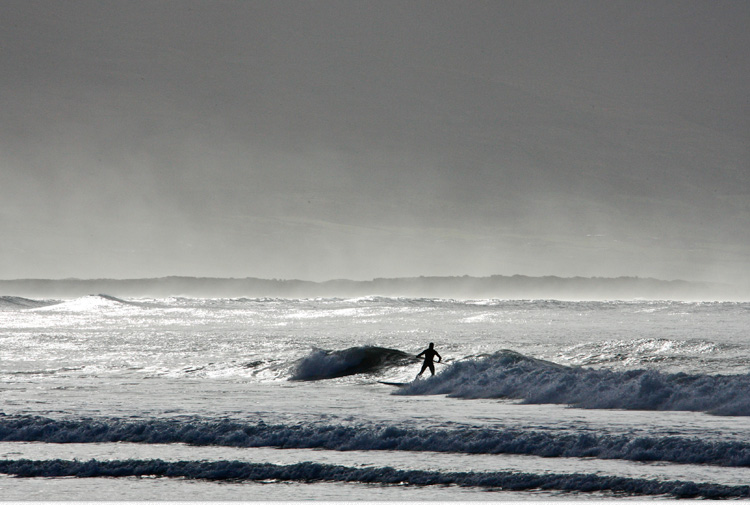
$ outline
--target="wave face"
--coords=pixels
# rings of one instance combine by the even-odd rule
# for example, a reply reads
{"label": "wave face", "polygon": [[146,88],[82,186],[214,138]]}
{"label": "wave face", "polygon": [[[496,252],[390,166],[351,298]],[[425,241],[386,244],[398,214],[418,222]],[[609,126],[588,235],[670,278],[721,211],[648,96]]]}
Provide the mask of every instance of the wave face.
{"label": "wave face", "polygon": [[0,441],[11,442],[84,443],[126,442],[149,444],[168,444],[179,443],[200,446],[253,447],[274,447],[288,449],[321,449],[343,451],[389,450],[394,451],[425,451],[472,454],[514,454],[547,457],[589,457],[635,461],[655,461],[690,464],[706,464],[730,467],[750,467],[750,444],[738,441],[713,441],[683,437],[649,437],[625,435],[598,435],[587,432],[573,432],[513,429],[489,429],[471,428],[432,430],[391,426],[290,425],[252,424],[228,421],[186,421],[166,420],[126,421],[118,419],[92,420],[57,420],[33,416],[0,416]]}
{"label": "wave face", "polygon": [[58,301],[42,300],[36,300],[13,296],[0,296],[0,310],[9,310],[26,309],[43,307],[59,303]]}
{"label": "wave face", "polygon": [[327,482],[369,483],[397,485],[453,485],[511,491],[550,490],[597,492],[615,492],[649,496],[664,495],[680,498],[750,498],[750,486],[733,486],[675,481],[665,481],[585,474],[538,474],[507,472],[444,472],[417,470],[399,470],[389,467],[368,467],[360,468],[308,462],[286,465],[232,461],[205,462],[191,461],[168,462],[160,460],[86,461],[44,460],[0,460],[0,473],[23,477],[134,477],[149,476],[226,481],[242,481]]}
{"label": "wave face", "polygon": [[501,398],[520,399],[529,404],[568,404],[576,407],[592,409],[665,410],[699,411],[717,415],[750,416],[750,375],[690,375],[683,373],[667,374],[652,370],[618,371],[570,367],[532,358],[507,350],[487,356],[455,363],[434,377],[408,385],[393,394],[416,395],[445,394],[454,397],[471,399],[482,398]]}
{"label": "wave face", "polygon": [[407,365],[414,362],[415,358],[411,355],[395,349],[371,346],[359,346],[343,350],[331,351],[316,349],[309,355],[297,362],[290,380],[313,380],[328,379],[364,373],[375,373],[391,367]]}

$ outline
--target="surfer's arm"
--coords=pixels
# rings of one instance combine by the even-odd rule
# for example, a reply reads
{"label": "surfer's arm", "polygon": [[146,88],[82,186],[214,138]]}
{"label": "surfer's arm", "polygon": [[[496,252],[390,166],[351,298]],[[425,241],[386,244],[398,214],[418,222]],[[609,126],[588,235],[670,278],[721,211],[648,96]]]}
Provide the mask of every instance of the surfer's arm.
{"label": "surfer's arm", "polygon": [[443,361],[442,360],[442,358],[439,353],[435,352],[436,357],[437,355],[438,361],[439,362]]}
{"label": "surfer's arm", "polygon": [[424,356],[426,351],[423,351],[421,352],[415,357],[419,358],[423,356],[423,354]]}

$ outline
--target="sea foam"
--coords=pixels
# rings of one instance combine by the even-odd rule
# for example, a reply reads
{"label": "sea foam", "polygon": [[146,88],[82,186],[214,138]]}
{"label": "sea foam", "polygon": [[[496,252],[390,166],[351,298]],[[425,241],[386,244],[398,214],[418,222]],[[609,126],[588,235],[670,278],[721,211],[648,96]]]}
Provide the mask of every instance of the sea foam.
{"label": "sea foam", "polygon": [[415,382],[393,394],[417,395],[444,394],[453,397],[472,399],[481,398],[502,398],[519,399],[531,404],[568,404],[576,407],[594,409],[670,410],[697,411],[730,416],[750,416],[750,375],[693,375],[682,373],[668,374],[653,370],[640,370],[618,371],[565,366],[525,356],[512,351],[504,350],[488,356],[453,363],[441,373],[428,379]]}

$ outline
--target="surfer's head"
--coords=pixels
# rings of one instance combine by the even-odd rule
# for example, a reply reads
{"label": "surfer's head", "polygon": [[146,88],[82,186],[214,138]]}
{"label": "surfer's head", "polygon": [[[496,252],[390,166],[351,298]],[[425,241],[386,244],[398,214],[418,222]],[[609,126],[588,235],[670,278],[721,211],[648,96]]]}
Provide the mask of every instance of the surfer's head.
{"label": "surfer's head", "polygon": [[433,348],[434,347],[434,343],[430,342],[432,343],[429,343],[429,348]]}

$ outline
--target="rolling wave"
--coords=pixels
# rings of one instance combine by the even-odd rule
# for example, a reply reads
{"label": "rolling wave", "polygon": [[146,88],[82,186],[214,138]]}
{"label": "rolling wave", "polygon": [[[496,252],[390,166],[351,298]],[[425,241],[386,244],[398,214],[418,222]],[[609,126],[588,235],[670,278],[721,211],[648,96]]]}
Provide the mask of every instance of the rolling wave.
{"label": "rolling wave", "polygon": [[0,441],[13,442],[80,443],[123,442],[150,444],[182,443],[195,446],[266,447],[305,449],[315,448],[342,451],[390,450],[395,451],[425,451],[472,454],[512,454],[548,457],[579,457],[710,465],[732,467],[750,467],[750,443],[738,441],[715,441],[673,436],[598,435],[589,433],[549,431],[526,429],[489,429],[469,428],[434,430],[392,426],[350,425],[272,425],[263,423],[251,424],[223,420],[219,421],[133,420],[103,419],[57,420],[33,416],[0,416]]}
{"label": "rolling wave", "polygon": [[750,397],[746,394],[750,386],[750,375],[690,375],[683,373],[667,374],[652,370],[615,371],[604,369],[569,367],[525,356],[515,352],[504,350],[488,356],[453,363],[441,373],[426,380],[417,381],[393,394],[418,395],[444,394],[453,397],[473,399],[480,398],[503,398],[520,399],[529,404],[568,404],[576,407],[592,409],[666,410],[698,411],[716,415],[739,416],[750,416]]}
{"label": "rolling wave", "polygon": [[14,296],[0,296],[0,310],[29,309],[43,307],[60,303],[59,301],[53,300],[37,300]]}
{"label": "rolling wave", "polygon": [[205,462],[197,461],[168,462],[160,460],[71,461],[59,460],[0,460],[0,473],[23,477],[108,477],[112,478],[152,476],[220,481],[275,481],[314,483],[319,482],[336,482],[426,486],[435,485],[452,485],[511,491],[551,490],[591,492],[613,492],[647,496],[664,495],[680,498],[750,498],[750,486],[736,486],[678,481],[666,481],[587,474],[539,474],[504,472],[446,472],[415,470],[400,470],[389,467],[352,467],[308,462],[286,465],[232,461]]}
{"label": "rolling wave", "polygon": [[414,356],[395,349],[371,346],[360,346],[342,350],[332,351],[317,349],[313,350],[310,354],[296,363],[290,380],[317,380],[334,378],[364,373],[374,373],[391,367],[407,365],[417,360]]}

